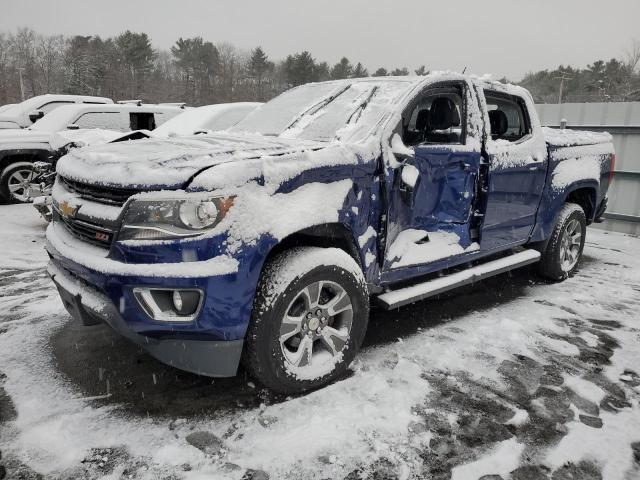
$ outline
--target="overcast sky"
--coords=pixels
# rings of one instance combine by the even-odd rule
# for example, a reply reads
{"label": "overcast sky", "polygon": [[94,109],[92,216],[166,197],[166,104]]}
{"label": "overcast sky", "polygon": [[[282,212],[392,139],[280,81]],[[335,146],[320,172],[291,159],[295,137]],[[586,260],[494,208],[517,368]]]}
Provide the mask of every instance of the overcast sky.
{"label": "overcast sky", "polygon": [[168,49],[178,37],[200,36],[213,42],[227,41],[246,50],[261,45],[272,59],[280,59],[292,52],[309,50],[316,59],[334,63],[346,55],[353,63],[360,61],[372,71],[381,66],[388,68],[407,66],[412,69],[423,63],[431,70],[448,69],[482,74],[487,73],[519,80],[526,72],[568,64],[581,67],[596,60],[622,56],[634,37],[640,40],[640,0],[632,0],[406,0],[99,0],[0,0],[0,31],[12,31],[23,25],[45,34],[73,34],[111,36],[127,30],[148,32],[155,46]]}

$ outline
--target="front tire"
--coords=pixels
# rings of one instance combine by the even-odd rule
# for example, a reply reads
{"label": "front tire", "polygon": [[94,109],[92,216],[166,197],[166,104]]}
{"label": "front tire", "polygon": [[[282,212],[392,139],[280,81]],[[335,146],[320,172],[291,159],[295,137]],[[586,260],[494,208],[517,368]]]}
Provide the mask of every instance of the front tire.
{"label": "front tire", "polygon": [[21,163],[8,166],[0,179],[0,196],[4,198],[9,203],[30,203],[29,190],[29,186],[34,175],[33,168],[30,164],[25,164]]}
{"label": "front tire", "polygon": [[367,287],[360,267],[346,252],[335,248],[301,247],[284,252],[275,257],[264,269],[257,289],[251,321],[247,332],[243,361],[250,374],[269,389],[282,394],[295,394],[321,387],[342,376],[354,358],[363,340],[369,318],[369,299]]}
{"label": "front tire", "polygon": [[560,212],[548,243],[542,253],[542,257],[538,265],[539,274],[554,281],[559,281],[574,275],[577,270],[579,262],[583,252],[586,234],[586,217],[584,211],[579,205],[572,203],[566,203]]}

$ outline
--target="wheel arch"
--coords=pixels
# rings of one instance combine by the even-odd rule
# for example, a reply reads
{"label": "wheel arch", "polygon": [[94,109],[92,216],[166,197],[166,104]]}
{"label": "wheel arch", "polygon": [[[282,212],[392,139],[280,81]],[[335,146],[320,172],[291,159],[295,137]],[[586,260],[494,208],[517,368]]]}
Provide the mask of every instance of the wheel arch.
{"label": "wheel arch", "polygon": [[44,149],[18,149],[16,150],[7,150],[0,152],[0,179],[4,174],[8,167],[17,163],[32,164],[37,161],[45,161],[51,156],[51,152]]}
{"label": "wheel arch", "polygon": [[270,249],[264,261],[262,269],[275,256],[282,252],[295,247],[305,246],[326,247],[324,248],[332,247],[341,249],[351,256],[357,263],[362,268],[361,256],[354,235],[349,227],[341,223],[327,223],[304,228],[289,235],[282,239]]}
{"label": "wheel arch", "polygon": [[565,191],[564,200],[562,203],[574,203],[580,206],[584,211],[588,225],[592,223],[596,213],[597,203],[597,185],[590,182],[581,182],[574,184]]}

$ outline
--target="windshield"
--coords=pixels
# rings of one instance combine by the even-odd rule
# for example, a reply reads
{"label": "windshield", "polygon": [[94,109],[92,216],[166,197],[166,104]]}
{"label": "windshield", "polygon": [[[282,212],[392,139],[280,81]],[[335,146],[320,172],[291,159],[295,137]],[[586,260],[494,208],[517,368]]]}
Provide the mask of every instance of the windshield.
{"label": "windshield", "polygon": [[73,123],[76,119],[76,114],[78,110],[78,105],[70,105],[68,106],[64,106],[57,108],[44,116],[44,117],[38,120],[27,129],[31,130],[47,132],[57,132],[66,129],[68,125]]}
{"label": "windshield", "polygon": [[407,91],[411,84],[407,81],[386,79],[378,81],[332,82],[309,84],[287,91],[253,112],[231,129],[230,131],[259,133],[265,135],[321,141],[330,141],[341,138],[345,134],[364,133],[368,131],[393,109],[400,97]]}

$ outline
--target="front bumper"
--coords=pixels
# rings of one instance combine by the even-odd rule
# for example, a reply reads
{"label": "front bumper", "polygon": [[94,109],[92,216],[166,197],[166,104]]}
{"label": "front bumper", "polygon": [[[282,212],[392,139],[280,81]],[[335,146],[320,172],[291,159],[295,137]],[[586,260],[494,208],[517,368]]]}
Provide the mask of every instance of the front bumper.
{"label": "front bumper", "polygon": [[74,319],[86,325],[94,325],[105,322],[117,332],[133,342],[139,345],[155,358],[164,363],[189,372],[214,377],[226,377],[235,375],[239,364],[243,346],[243,339],[225,341],[203,340],[166,336],[159,338],[143,335],[135,332],[120,314],[112,301],[104,294],[64,269],[59,267],[52,261],[49,265],[48,272],[57,288],[65,308]]}

